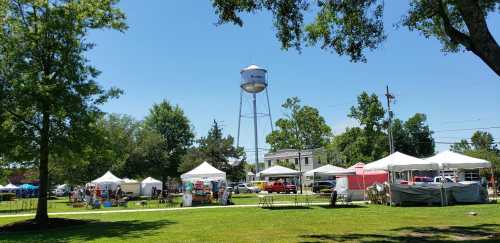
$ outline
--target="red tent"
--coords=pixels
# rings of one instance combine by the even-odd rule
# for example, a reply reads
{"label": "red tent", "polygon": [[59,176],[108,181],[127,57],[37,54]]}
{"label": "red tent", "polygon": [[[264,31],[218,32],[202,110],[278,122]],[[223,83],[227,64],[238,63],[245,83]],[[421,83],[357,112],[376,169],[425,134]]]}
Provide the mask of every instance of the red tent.
{"label": "red tent", "polygon": [[388,179],[388,173],[385,171],[364,171],[364,163],[360,162],[348,168],[349,169],[353,169],[356,171],[356,175],[352,175],[348,176],[348,186],[349,190],[366,190],[366,188],[371,186],[374,184],[380,184],[386,182]]}

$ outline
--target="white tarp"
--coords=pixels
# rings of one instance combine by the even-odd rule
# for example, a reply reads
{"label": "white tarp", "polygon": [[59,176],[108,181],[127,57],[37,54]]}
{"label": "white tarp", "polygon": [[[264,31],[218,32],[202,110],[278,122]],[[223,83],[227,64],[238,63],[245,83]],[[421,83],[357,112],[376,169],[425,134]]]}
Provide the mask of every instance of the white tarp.
{"label": "white tarp", "polygon": [[19,187],[14,185],[10,183],[8,184],[1,189],[6,190],[14,190],[19,189]]}
{"label": "white tarp", "polygon": [[365,165],[364,170],[367,171],[378,171],[382,170],[387,171],[396,171],[396,172],[412,170],[438,170],[439,166],[438,164],[411,156],[398,152],[396,152],[386,157],[381,159]]}
{"label": "white tarp", "polygon": [[272,167],[271,167],[258,173],[258,177],[262,178],[263,177],[277,177],[281,176],[284,177],[293,176],[297,176],[301,174],[299,171],[288,168],[281,166],[277,165]]}
{"label": "white tarp", "polygon": [[203,180],[201,181],[210,180],[226,180],[226,173],[217,169],[211,165],[207,162],[204,162],[198,166],[190,171],[185,173],[181,175],[181,179],[184,181],[192,181]]}
{"label": "white tarp", "polygon": [[104,189],[102,190],[108,189],[115,190],[117,186],[121,184],[124,181],[114,175],[109,171],[107,171],[104,175],[92,181],[93,184],[95,184],[99,185],[100,189]]}
{"label": "white tarp", "polygon": [[323,166],[306,172],[305,175],[306,176],[322,175],[340,176],[349,175],[355,175],[355,170],[353,169],[347,169],[329,164]]}
{"label": "white tarp", "polygon": [[123,192],[130,194],[134,196],[138,196],[140,194],[141,188],[141,184],[139,181],[131,179],[125,178],[124,177],[123,181],[120,186]]}
{"label": "white tarp", "polygon": [[464,155],[459,153],[453,152],[448,150],[437,154],[424,160],[432,162],[439,164],[441,169],[470,169],[487,168],[491,168],[491,163],[488,161]]}
{"label": "white tarp", "polygon": [[151,196],[153,187],[156,187],[157,190],[162,190],[163,183],[162,182],[151,177],[148,177],[141,182],[141,195],[146,196]]}

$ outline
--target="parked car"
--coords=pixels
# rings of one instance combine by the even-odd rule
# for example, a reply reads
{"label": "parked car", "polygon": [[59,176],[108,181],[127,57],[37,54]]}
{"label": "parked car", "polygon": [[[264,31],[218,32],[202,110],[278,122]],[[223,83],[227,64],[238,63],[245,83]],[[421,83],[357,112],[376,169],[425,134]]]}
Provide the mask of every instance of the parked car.
{"label": "parked car", "polygon": [[333,188],[335,188],[335,182],[333,181],[317,181],[313,183],[312,190],[313,192],[318,193],[322,191],[323,190],[330,190]]}
{"label": "parked car", "polygon": [[287,183],[284,183],[276,181],[277,182],[271,182],[267,184],[266,185],[265,190],[269,193],[274,193],[272,192],[281,193],[297,193],[297,189],[295,185]]}
{"label": "parked car", "polygon": [[241,183],[237,186],[240,193],[256,193],[260,192],[260,189],[256,187],[250,185],[246,183]]}

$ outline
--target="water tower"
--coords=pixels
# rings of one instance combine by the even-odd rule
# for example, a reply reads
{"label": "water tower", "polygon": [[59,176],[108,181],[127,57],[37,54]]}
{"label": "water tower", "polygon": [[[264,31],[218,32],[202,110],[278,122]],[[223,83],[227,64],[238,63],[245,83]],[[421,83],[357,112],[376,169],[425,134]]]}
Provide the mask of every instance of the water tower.
{"label": "water tower", "polygon": [[[251,65],[239,71],[241,75],[240,106],[239,111],[238,128],[237,145],[239,148],[240,137],[240,133],[242,113],[242,104],[243,96],[247,94],[252,96],[253,109],[253,113],[250,118],[253,118],[254,128],[254,139],[256,171],[258,174],[259,168],[258,164],[259,160],[258,135],[257,130],[258,132],[257,118],[266,116],[270,118],[269,119],[271,126],[272,131],[273,129],[273,125],[270,108],[268,90],[267,74],[267,70],[256,65]],[[257,113],[257,94],[265,91],[268,109],[266,113]]]}

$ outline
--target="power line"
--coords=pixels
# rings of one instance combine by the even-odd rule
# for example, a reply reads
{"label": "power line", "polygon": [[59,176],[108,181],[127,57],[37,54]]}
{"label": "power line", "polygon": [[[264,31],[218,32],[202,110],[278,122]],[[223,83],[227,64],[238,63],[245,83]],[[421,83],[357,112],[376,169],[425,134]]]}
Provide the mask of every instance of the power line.
{"label": "power line", "polygon": [[485,130],[496,129],[500,129],[500,126],[493,126],[491,127],[472,128],[467,128],[455,129],[441,130],[433,131],[434,133],[445,132],[450,132],[463,131],[480,130]]}

